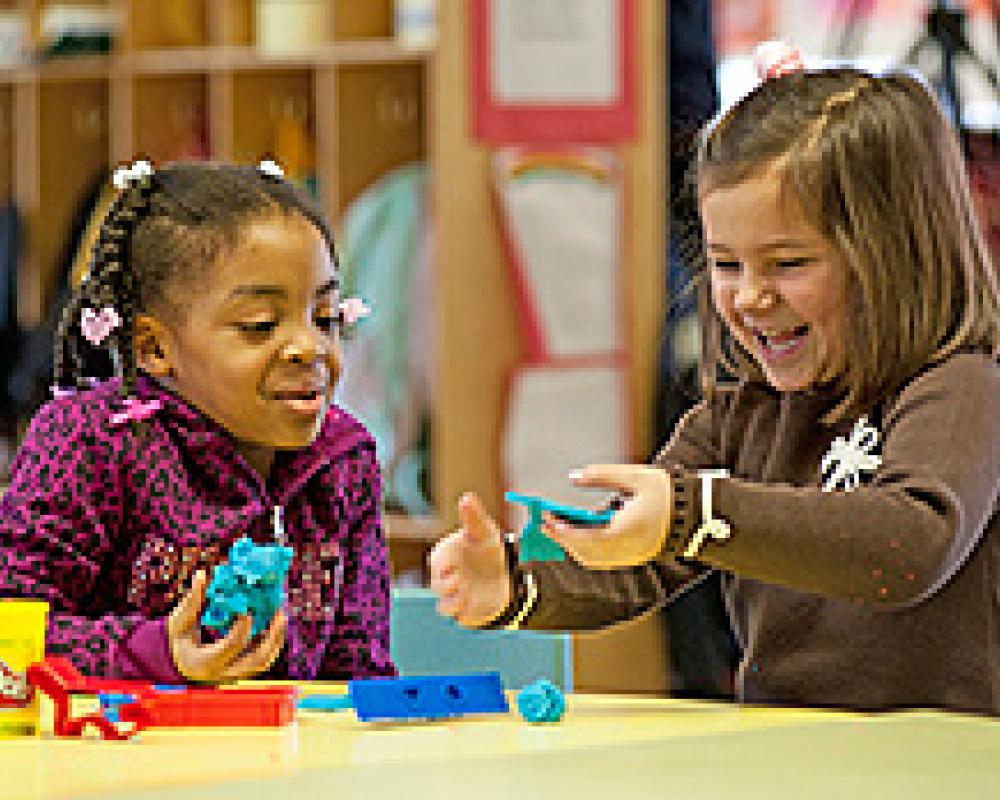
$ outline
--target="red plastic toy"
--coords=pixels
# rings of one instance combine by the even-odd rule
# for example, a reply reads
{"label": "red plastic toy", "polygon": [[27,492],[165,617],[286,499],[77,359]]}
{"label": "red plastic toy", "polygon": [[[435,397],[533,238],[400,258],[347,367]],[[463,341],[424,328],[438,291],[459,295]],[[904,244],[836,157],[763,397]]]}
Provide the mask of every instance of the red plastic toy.
{"label": "red plastic toy", "polygon": [[[277,727],[290,723],[295,717],[297,690],[293,687],[246,688],[175,687],[162,689],[148,683],[85,677],[65,658],[53,657],[30,666],[27,671],[28,681],[54,702],[54,733],[60,736],[79,736],[87,725],[95,727],[104,739],[126,739],[143,729],[151,727],[232,726]],[[118,706],[118,725],[100,713],[92,713],[75,718],[71,716],[70,699],[71,695],[97,695],[103,693],[131,694],[131,700]]]}

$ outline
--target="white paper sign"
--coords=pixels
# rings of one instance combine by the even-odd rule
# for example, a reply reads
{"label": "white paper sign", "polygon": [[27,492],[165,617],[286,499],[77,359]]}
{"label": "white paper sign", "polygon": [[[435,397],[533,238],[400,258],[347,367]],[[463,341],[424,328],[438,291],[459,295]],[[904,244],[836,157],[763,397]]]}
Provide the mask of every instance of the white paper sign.
{"label": "white paper sign", "polygon": [[496,98],[507,103],[608,104],[614,101],[618,93],[619,38],[617,8],[615,0],[494,0],[491,4],[491,45],[493,92]]}

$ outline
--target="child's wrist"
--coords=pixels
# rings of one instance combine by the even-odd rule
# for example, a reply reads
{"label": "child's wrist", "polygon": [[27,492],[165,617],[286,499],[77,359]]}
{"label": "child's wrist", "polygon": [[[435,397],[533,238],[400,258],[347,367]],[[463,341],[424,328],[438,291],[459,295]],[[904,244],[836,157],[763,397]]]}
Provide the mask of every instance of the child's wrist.
{"label": "child's wrist", "polygon": [[518,547],[515,540],[505,537],[504,542],[505,555],[509,585],[509,598],[507,604],[497,617],[480,627],[487,630],[504,629],[511,625],[518,617],[521,612],[528,593],[525,578],[519,564]]}

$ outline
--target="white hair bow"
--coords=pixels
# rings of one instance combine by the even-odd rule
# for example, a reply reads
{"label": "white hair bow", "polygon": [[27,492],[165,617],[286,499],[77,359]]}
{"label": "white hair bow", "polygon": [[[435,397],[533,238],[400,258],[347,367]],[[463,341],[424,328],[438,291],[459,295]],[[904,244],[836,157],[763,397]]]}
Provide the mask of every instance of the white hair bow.
{"label": "white hair bow", "polygon": [[264,159],[258,165],[258,171],[271,178],[278,180],[284,179],[284,172],[281,166],[276,161],[269,159]]}
{"label": "white hair bow", "polygon": [[143,160],[138,160],[130,166],[123,166],[115,170],[113,177],[113,184],[118,190],[123,190],[153,175],[153,168],[149,161]]}

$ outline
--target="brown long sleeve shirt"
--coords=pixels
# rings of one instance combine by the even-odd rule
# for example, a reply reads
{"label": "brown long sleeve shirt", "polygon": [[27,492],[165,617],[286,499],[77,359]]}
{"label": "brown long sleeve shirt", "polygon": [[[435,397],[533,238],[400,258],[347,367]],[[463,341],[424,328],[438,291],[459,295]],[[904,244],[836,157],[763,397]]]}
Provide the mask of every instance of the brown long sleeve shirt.
{"label": "brown long sleeve shirt", "polygon": [[854,420],[830,426],[820,422],[832,399],[818,392],[778,393],[763,385],[747,384],[721,391],[712,404],[704,403],[687,414],[657,462],[679,471],[677,495],[687,500],[675,513],[690,532],[700,523],[700,468],[727,468],[731,476],[713,483],[713,514],[731,523],[731,539],[704,545],[696,565],[683,565],[667,555],[638,568],[591,572],[572,562],[528,564],[538,586],[538,602],[525,627],[540,629],[594,629],[639,616],[665,603],[707,567],[722,570],[728,613],[744,652],[736,683],[743,702],[863,708],[936,707],[1000,714],[1000,543],[997,503],[1000,480],[1000,367],[989,355],[956,355],[914,378],[879,414],[881,465],[852,491],[821,489],[820,462],[836,437],[849,437]]}

